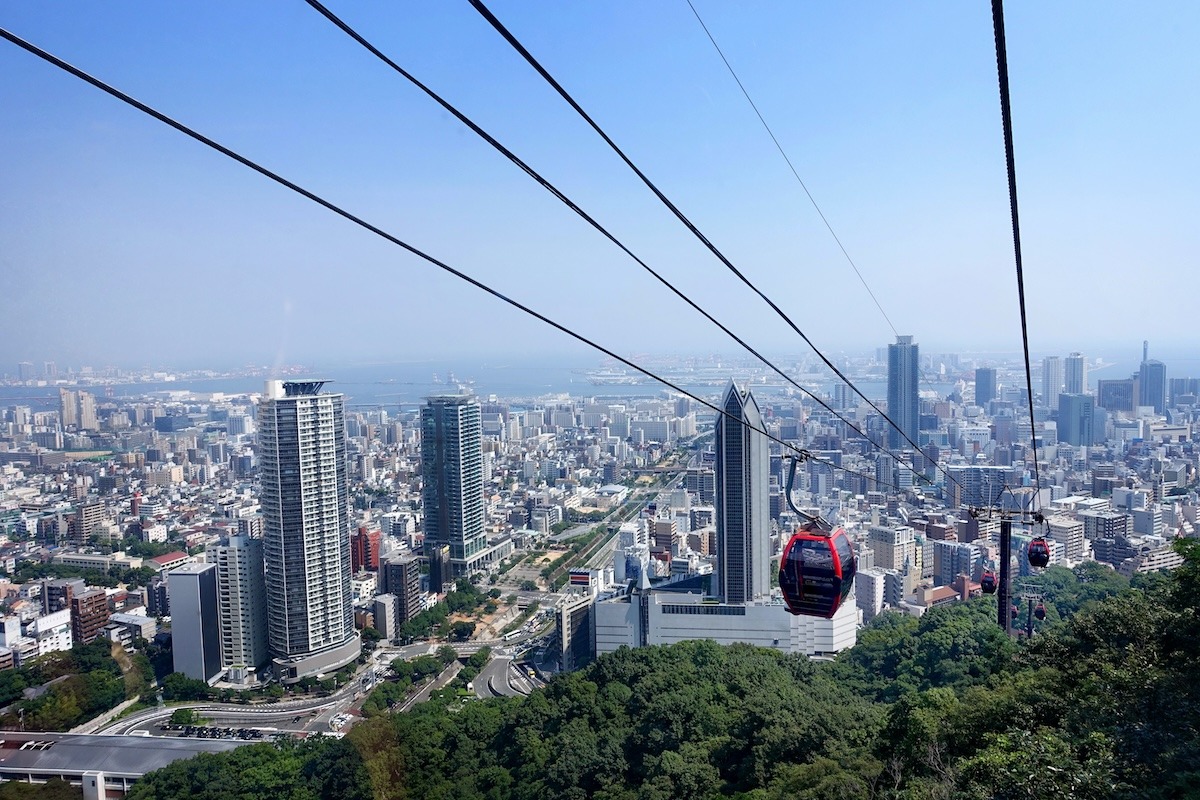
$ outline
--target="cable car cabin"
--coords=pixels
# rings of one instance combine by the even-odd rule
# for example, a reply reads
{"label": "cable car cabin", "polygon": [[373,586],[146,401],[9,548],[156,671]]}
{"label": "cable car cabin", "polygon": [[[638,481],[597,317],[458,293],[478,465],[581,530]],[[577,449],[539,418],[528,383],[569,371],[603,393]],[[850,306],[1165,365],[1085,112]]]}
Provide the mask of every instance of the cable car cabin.
{"label": "cable car cabin", "polygon": [[997,575],[991,570],[985,570],[981,576],[980,583],[983,594],[994,594],[997,589]]}
{"label": "cable car cabin", "polygon": [[1039,602],[1039,604],[1034,608],[1033,614],[1036,619],[1040,621],[1045,619],[1047,615],[1047,612],[1044,604]]}
{"label": "cable car cabin", "polygon": [[1011,617],[1014,622],[1018,619],[1020,612],[1020,607],[1014,604],[1011,608]]}
{"label": "cable car cabin", "polygon": [[1030,565],[1037,568],[1044,568],[1049,564],[1050,556],[1050,549],[1046,540],[1042,537],[1037,537],[1032,540],[1028,546],[1027,556]]}
{"label": "cable car cabin", "polygon": [[851,592],[857,567],[857,559],[848,536],[842,527],[828,533],[811,526],[794,534],[784,548],[780,565],[779,582],[789,613],[831,619]]}

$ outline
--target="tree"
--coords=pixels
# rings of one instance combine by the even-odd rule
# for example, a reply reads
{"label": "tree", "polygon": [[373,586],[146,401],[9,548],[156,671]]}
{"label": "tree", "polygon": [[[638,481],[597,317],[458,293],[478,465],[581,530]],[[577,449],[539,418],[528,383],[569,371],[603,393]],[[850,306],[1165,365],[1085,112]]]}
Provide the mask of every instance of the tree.
{"label": "tree", "polygon": [[450,637],[455,639],[462,640],[469,639],[473,634],[476,628],[476,623],[468,621],[456,621],[451,627]]}
{"label": "tree", "polygon": [[172,712],[169,720],[171,724],[178,725],[197,725],[202,723],[203,719],[194,709],[188,708],[178,708]]}
{"label": "tree", "polygon": [[206,682],[191,678],[181,673],[176,672],[167,675],[162,684],[164,701],[187,701],[204,700],[209,698],[211,690]]}

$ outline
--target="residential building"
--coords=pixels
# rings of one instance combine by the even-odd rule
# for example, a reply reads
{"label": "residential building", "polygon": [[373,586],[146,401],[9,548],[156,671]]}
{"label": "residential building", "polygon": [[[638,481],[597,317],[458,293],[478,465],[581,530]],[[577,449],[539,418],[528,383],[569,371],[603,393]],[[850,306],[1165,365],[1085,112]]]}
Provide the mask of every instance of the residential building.
{"label": "residential building", "polygon": [[1087,358],[1079,352],[1073,352],[1065,359],[1064,382],[1064,392],[1070,394],[1089,394],[1088,364]]}
{"label": "residential building", "polygon": [[221,639],[221,665],[227,670],[231,681],[241,683],[253,682],[259,676],[259,669],[270,661],[267,637],[267,607],[262,540],[239,534],[230,536],[226,543],[209,549],[210,560],[217,565],[217,581],[219,596],[219,615]]}
{"label": "residential building", "polygon": [[333,672],[354,661],[361,653],[361,641],[354,627],[350,591],[351,563],[344,400],[342,394],[322,393],[323,381],[267,381],[266,398],[260,403],[257,415],[266,593],[268,609],[268,644],[277,676],[286,683]]}
{"label": "residential building", "polygon": [[421,452],[425,545],[428,559],[431,589],[436,592],[455,578],[477,571],[483,566],[487,547],[485,527],[481,443],[480,407],[476,399],[467,395],[431,396],[421,410]]}
{"label": "residential building", "polygon": [[1058,397],[1062,390],[1064,382],[1062,362],[1058,356],[1046,356],[1042,362],[1042,403],[1048,408],[1058,408]]}
{"label": "residential building", "polygon": [[105,590],[96,588],[73,595],[70,600],[70,610],[73,640],[77,643],[89,643],[97,638],[109,619],[109,609]]}

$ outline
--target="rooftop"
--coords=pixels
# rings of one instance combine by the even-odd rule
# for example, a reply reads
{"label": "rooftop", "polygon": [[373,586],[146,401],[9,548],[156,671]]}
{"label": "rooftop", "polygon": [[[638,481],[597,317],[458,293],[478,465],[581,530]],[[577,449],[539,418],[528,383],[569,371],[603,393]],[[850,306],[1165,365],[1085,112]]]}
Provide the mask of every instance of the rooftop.
{"label": "rooftop", "polygon": [[181,759],[193,757],[201,753],[212,753],[229,751],[245,742],[203,739],[4,731],[0,733],[0,774],[16,772],[58,773],[76,775],[92,771],[102,771],[111,775],[139,777]]}

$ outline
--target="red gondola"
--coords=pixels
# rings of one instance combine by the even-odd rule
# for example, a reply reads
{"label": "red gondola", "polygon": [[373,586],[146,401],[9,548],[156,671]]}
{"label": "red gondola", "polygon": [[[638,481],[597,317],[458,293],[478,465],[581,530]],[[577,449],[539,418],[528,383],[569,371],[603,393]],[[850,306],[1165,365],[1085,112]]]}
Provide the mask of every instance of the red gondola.
{"label": "red gondola", "polygon": [[1014,622],[1018,619],[1020,612],[1020,607],[1014,604],[1011,608],[1011,617]]}
{"label": "red gondola", "polygon": [[1050,549],[1046,540],[1042,537],[1037,537],[1030,542],[1027,553],[1029,564],[1034,567],[1039,568],[1044,568],[1049,564],[1050,556]]}
{"label": "red gondola", "polygon": [[857,559],[848,536],[843,528],[838,528],[830,532],[822,530],[815,524],[810,524],[793,535],[783,550],[778,581],[788,610],[791,614],[832,618],[852,591],[857,566]]}
{"label": "red gondola", "polygon": [[985,594],[994,594],[997,589],[997,576],[992,570],[988,569],[982,573],[980,581],[982,592]]}
{"label": "red gondola", "polygon": [[1035,608],[1033,612],[1035,618],[1040,621],[1045,619],[1047,615],[1046,609],[1043,603],[1039,602]]}

